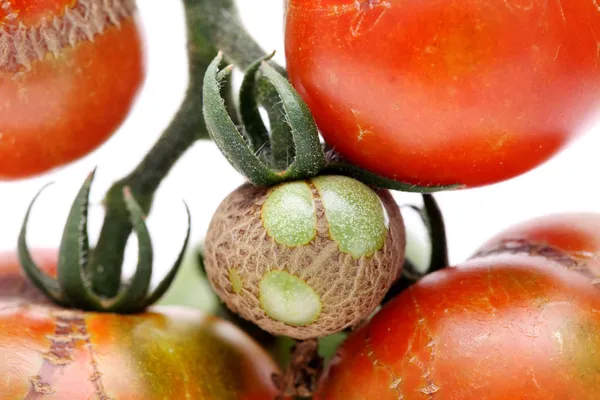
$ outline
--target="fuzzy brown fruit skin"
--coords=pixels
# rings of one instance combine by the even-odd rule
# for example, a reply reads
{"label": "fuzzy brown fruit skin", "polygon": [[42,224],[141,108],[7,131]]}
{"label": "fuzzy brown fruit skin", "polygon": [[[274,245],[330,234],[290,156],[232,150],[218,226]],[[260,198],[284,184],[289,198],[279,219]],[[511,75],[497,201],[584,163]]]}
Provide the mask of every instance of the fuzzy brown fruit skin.
{"label": "fuzzy brown fruit skin", "polygon": [[[271,188],[261,188],[246,184],[235,190],[220,204],[210,224],[205,243],[205,260],[207,275],[212,286],[224,303],[234,312],[274,335],[283,335],[298,339],[305,339],[325,336],[359,324],[372,313],[401,272],[404,258],[405,240],[404,224],[399,208],[388,191],[380,190],[375,192],[387,214],[388,227],[382,247],[370,255],[357,258],[340,251],[339,243],[332,238],[331,226],[326,213],[322,197],[313,182],[305,181],[312,192],[316,222],[315,236],[308,244],[292,247],[276,242],[268,233],[261,216],[265,202],[271,193],[282,185]],[[313,289],[321,303],[320,313],[315,321],[300,326],[287,324],[270,317],[261,306],[259,289],[261,280],[270,271],[284,271],[300,279]],[[341,180],[350,178],[332,177]],[[232,268],[235,272],[232,280]]]}

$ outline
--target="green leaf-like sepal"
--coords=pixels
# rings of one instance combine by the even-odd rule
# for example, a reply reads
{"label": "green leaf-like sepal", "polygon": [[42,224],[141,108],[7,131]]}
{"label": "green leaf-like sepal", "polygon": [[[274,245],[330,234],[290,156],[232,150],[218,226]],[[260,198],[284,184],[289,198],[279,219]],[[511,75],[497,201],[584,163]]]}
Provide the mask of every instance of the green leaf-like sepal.
{"label": "green leaf-like sepal", "polygon": [[[284,76],[266,62],[270,56],[259,60],[249,67],[240,95],[240,113],[245,124],[242,134],[228,114],[220,89],[232,70],[231,66],[220,69],[223,55],[219,54],[210,65],[205,76],[204,85],[204,99],[203,110],[207,128],[214,141],[231,164],[254,184],[260,186],[270,186],[284,181],[303,179],[317,175],[325,167],[325,158],[315,123],[306,105]],[[280,162],[272,157],[272,137],[268,135],[260,117],[255,93],[257,82],[267,82],[277,91],[284,113],[285,123],[289,126],[293,140],[293,156],[282,169],[278,168]],[[264,79],[259,79],[255,76],[260,72]]]}
{"label": "green leaf-like sepal", "polygon": [[134,313],[140,312],[154,303],[163,295],[174,278],[180,266],[189,240],[190,230],[190,215],[187,206],[188,224],[186,237],[181,251],[173,267],[154,292],[149,295],[153,266],[153,253],[151,240],[142,209],[127,187],[123,190],[124,200],[128,210],[131,223],[138,240],[138,260],[135,272],[129,282],[121,282],[117,295],[111,298],[104,297],[94,292],[90,274],[97,268],[104,268],[100,265],[93,265],[89,260],[94,260],[94,254],[89,245],[87,230],[87,224],[90,188],[94,177],[93,171],[81,187],[71,207],[62,236],[57,266],[57,280],[40,271],[33,261],[26,243],[27,225],[32,207],[39,194],[34,199],[28,210],[19,238],[19,255],[22,266],[30,280],[58,305],[97,312]]}
{"label": "green leaf-like sepal", "polygon": [[346,161],[337,153],[333,149],[328,149],[327,154],[327,166],[323,173],[345,175],[359,180],[368,185],[380,188],[404,192],[417,193],[423,194],[462,189],[464,185],[457,184],[451,185],[418,185],[402,182],[384,177],[354,165]]}
{"label": "green leaf-like sepal", "polygon": [[36,195],[30,204],[26,213],[24,220],[18,239],[18,254],[21,266],[26,275],[32,282],[36,286],[54,302],[59,305],[64,306],[69,306],[69,300],[62,291],[59,282],[42,271],[34,262],[28,247],[26,238],[27,234],[27,228],[33,206],[41,194],[49,185],[49,184],[41,189]]}
{"label": "green leaf-like sepal", "polygon": [[87,230],[87,222],[90,188],[96,171],[89,175],[80,189],[71,207],[63,233],[59,251],[59,257],[57,266],[58,278],[62,291],[76,308],[88,310],[103,309],[102,300],[90,290],[90,283],[87,274],[87,264],[90,251]]}

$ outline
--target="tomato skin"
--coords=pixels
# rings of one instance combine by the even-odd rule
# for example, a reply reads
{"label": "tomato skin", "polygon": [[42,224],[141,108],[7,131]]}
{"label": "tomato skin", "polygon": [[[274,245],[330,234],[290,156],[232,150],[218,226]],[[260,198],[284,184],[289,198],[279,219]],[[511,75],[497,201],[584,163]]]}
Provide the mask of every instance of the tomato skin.
{"label": "tomato skin", "polygon": [[[253,340],[233,324],[195,310],[170,306],[153,307],[143,314],[127,315],[88,313],[63,309],[39,303],[35,297],[12,294],[2,284],[9,276],[13,284],[21,285],[16,277],[21,277],[13,255],[7,253],[0,256],[0,355],[0,399],[99,399],[148,400],[170,398],[200,400],[272,400],[278,394],[270,375],[279,371],[269,355]],[[56,250],[35,250],[34,257],[50,275],[55,270]]]}
{"label": "tomato skin", "polygon": [[[30,177],[69,163],[93,151],[111,136],[126,118],[145,77],[144,58],[141,35],[135,13],[134,0],[120,0],[108,3],[97,0],[68,0],[42,1],[20,0],[10,2],[10,7],[0,9],[0,40],[9,47],[0,58],[0,180],[10,180]],[[84,16],[82,27],[74,28],[66,22],[74,15]],[[50,30],[48,21],[70,28],[57,31]],[[102,11],[95,14],[88,11],[93,7]],[[31,40],[19,41],[27,36]]]}
{"label": "tomato skin", "polygon": [[325,139],[351,162],[387,177],[416,184],[462,184],[473,187],[499,182],[527,172],[550,158],[579,133],[597,121],[600,99],[600,71],[598,67],[598,40],[600,36],[600,14],[592,1],[580,0],[547,2],[542,0],[525,1],[515,0],[483,2],[471,0],[402,1],[396,0],[362,0],[354,2],[345,0],[289,0],[287,4],[285,34],[286,59],[290,80],[307,103]]}
{"label": "tomato skin", "polygon": [[260,347],[231,323],[190,310],[158,307],[144,314],[125,316],[73,312],[36,305],[17,305],[13,307],[9,302],[0,304],[0,346],[3,356],[0,366],[0,374],[3,378],[0,388],[0,399],[33,399],[36,392],[49,394],[43,399],[89,399],[95,393],[124,400],[143,399],[187,398],[201,400],[210,399],[253,400],[274,399],[277,394],[270,375],[277,370],[275,364]]}
{"label": "tomato skin", "polygon": [[[5,252],[0,252],[0,302],[9,300],[13,301],[30,302],[38,304],[50,304],[51,302],[44,294],[27,279],[21,267],[16,252],[7,251]],[[56,249],[44,249],[40,248],[32,252],[35,262],[44,272],[55,278],[57,272],[56,267],[57,253]]]}
{"label": "tomato skin", "polygon": [[578,268],[599,277],[596,257],[600,249],[600,215],[568,214],[537,219],[510,229],[482,247],[483,253],[456,267],[451,267],[427,276],[392,300],[366,325],[352,334],[340,349],[321,382],[316,400],[359,399],[384,400],[402,398],[406,400],[439,398],[454,400],[485,400],[526,399],[535,400],[598,399],[600,392],[600,291],[590,281],[590,276],[558,263],[558,259],[537,254],[529,255],[510,246],[502,252],[495,246],[499,243],[528,242],[532,247],[563,250],[562,255],[578,261]]}

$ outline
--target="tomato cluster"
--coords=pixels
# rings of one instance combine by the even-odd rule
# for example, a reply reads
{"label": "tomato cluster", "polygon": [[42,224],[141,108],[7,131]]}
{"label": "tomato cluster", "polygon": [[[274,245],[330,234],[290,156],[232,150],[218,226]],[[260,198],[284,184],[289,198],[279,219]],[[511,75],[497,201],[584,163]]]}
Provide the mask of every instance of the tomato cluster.
{"label": "tomato cluster", "polygon": [[[287,73],[260,50],[243,29],[231,0],[185,1],[191,84],[179,113],[137,169],[112,187],[105,198],[106,215],[99,241],[91,248],[86,229],[92,172],[74,200],[59,249],[28,251],[26,241],[28,212],[14,252],[0,253],[0,399],[202,399],[279,400],[308,395],[317,400],[357,399],[450,400],[595,400],[600,396],[600,214],[558,214],[525,221],[491,238],[467,261],[449,267],[443,218],[431,192],[492,184],[523,174],[549,159],[596,120],[600,106],[600,12],[594,1],[437,0],[431,1],[367,0],[285,0],[285,49]],[[24,179],[66,165],[96,149],[115,132],[127,116],[144,79],[143,46],[134,0],[0,0],[0,180]],[[192,272],[174,281],[185,254],[182,250],[173,268],[151,292],[153,247],[145,220],[158,185],[180,155],[200,137],[209,137],[248,182],[233,191],[215,211]],[[425,206],[419,210],[431,236],[430,270],[421,273],[404,254],[407,241],[402,208],[397,205],[389,190],[422,192]],[[121,281],[124,248],[131,233],[138,237],[138,264],[130,280]],[[202,287],[211,288],[222,302],[211,315],[194,309],[199,302],[189,300]],[[246,72],[236,102],[228,79],[234,67],[221,64],[229,59]],[[171,285],[178,306],[154,305]],[[261,106],[267,113],[270,124],[262,122]]]}

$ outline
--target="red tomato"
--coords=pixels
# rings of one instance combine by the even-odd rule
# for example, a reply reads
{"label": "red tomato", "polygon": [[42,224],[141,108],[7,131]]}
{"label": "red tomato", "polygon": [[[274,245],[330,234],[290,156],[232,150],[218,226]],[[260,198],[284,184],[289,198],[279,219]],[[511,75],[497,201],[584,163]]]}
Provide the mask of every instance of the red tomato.
{"label": "red tomato", "polygon": [[96,148],[110,137],[126,117],[144,78],[143,53],[140,34],[135,17],[135,0],[114,0],[110,2],[99,0],[1,0],[0,6],[0,113],[0,180],[23,178],[44,172],[82,157]]}
{"label": "red tomato", "polygon": [[287,0],[285,44],[289,77],[310,108],[326,141],[353,163],[387,177],[416,184],[463,184],[470,187],[494,183],[519,175],[541,164],[561,149],[572,138],[596,122],[600,103],[600,14],[598,5],[592,0],[499,0],[487,1],[465,0],[318,0]]}
{"label": "red tomato", "polygon": [[[275,363],[259,345],[233,324],[197,311],[174,307],[154,307],[144,314],[127,315],[87,313],[27,302],[33,297],[18,297],[4,282],[11,282],[12,286],[26,285],[13,254],[1,254],[0,259],[0,371],[0,399],[25,399],[72,400],[87,399],[151,400],[158,399],[223,400],[274,400],[278,392],[272,380],[272,374],[278,372]],[[57,254],[47,251],[34,251],[34,258],[52,274]]]}
{"label": "red tomato", "polygon": [[460,266],[443,270],[427,276],[392,300],[366,325],[352,334],[340,349],[321,384],[316,400],[359,399],[382,400],[393,399],[414,400],[418,399],[487,400],[525,399],[532,400],[592,400],[600,398],[600,289],[594,285],[600,283],[600,215],[568,214],[538,219],[509,230],[488,242],[476,256]]}

